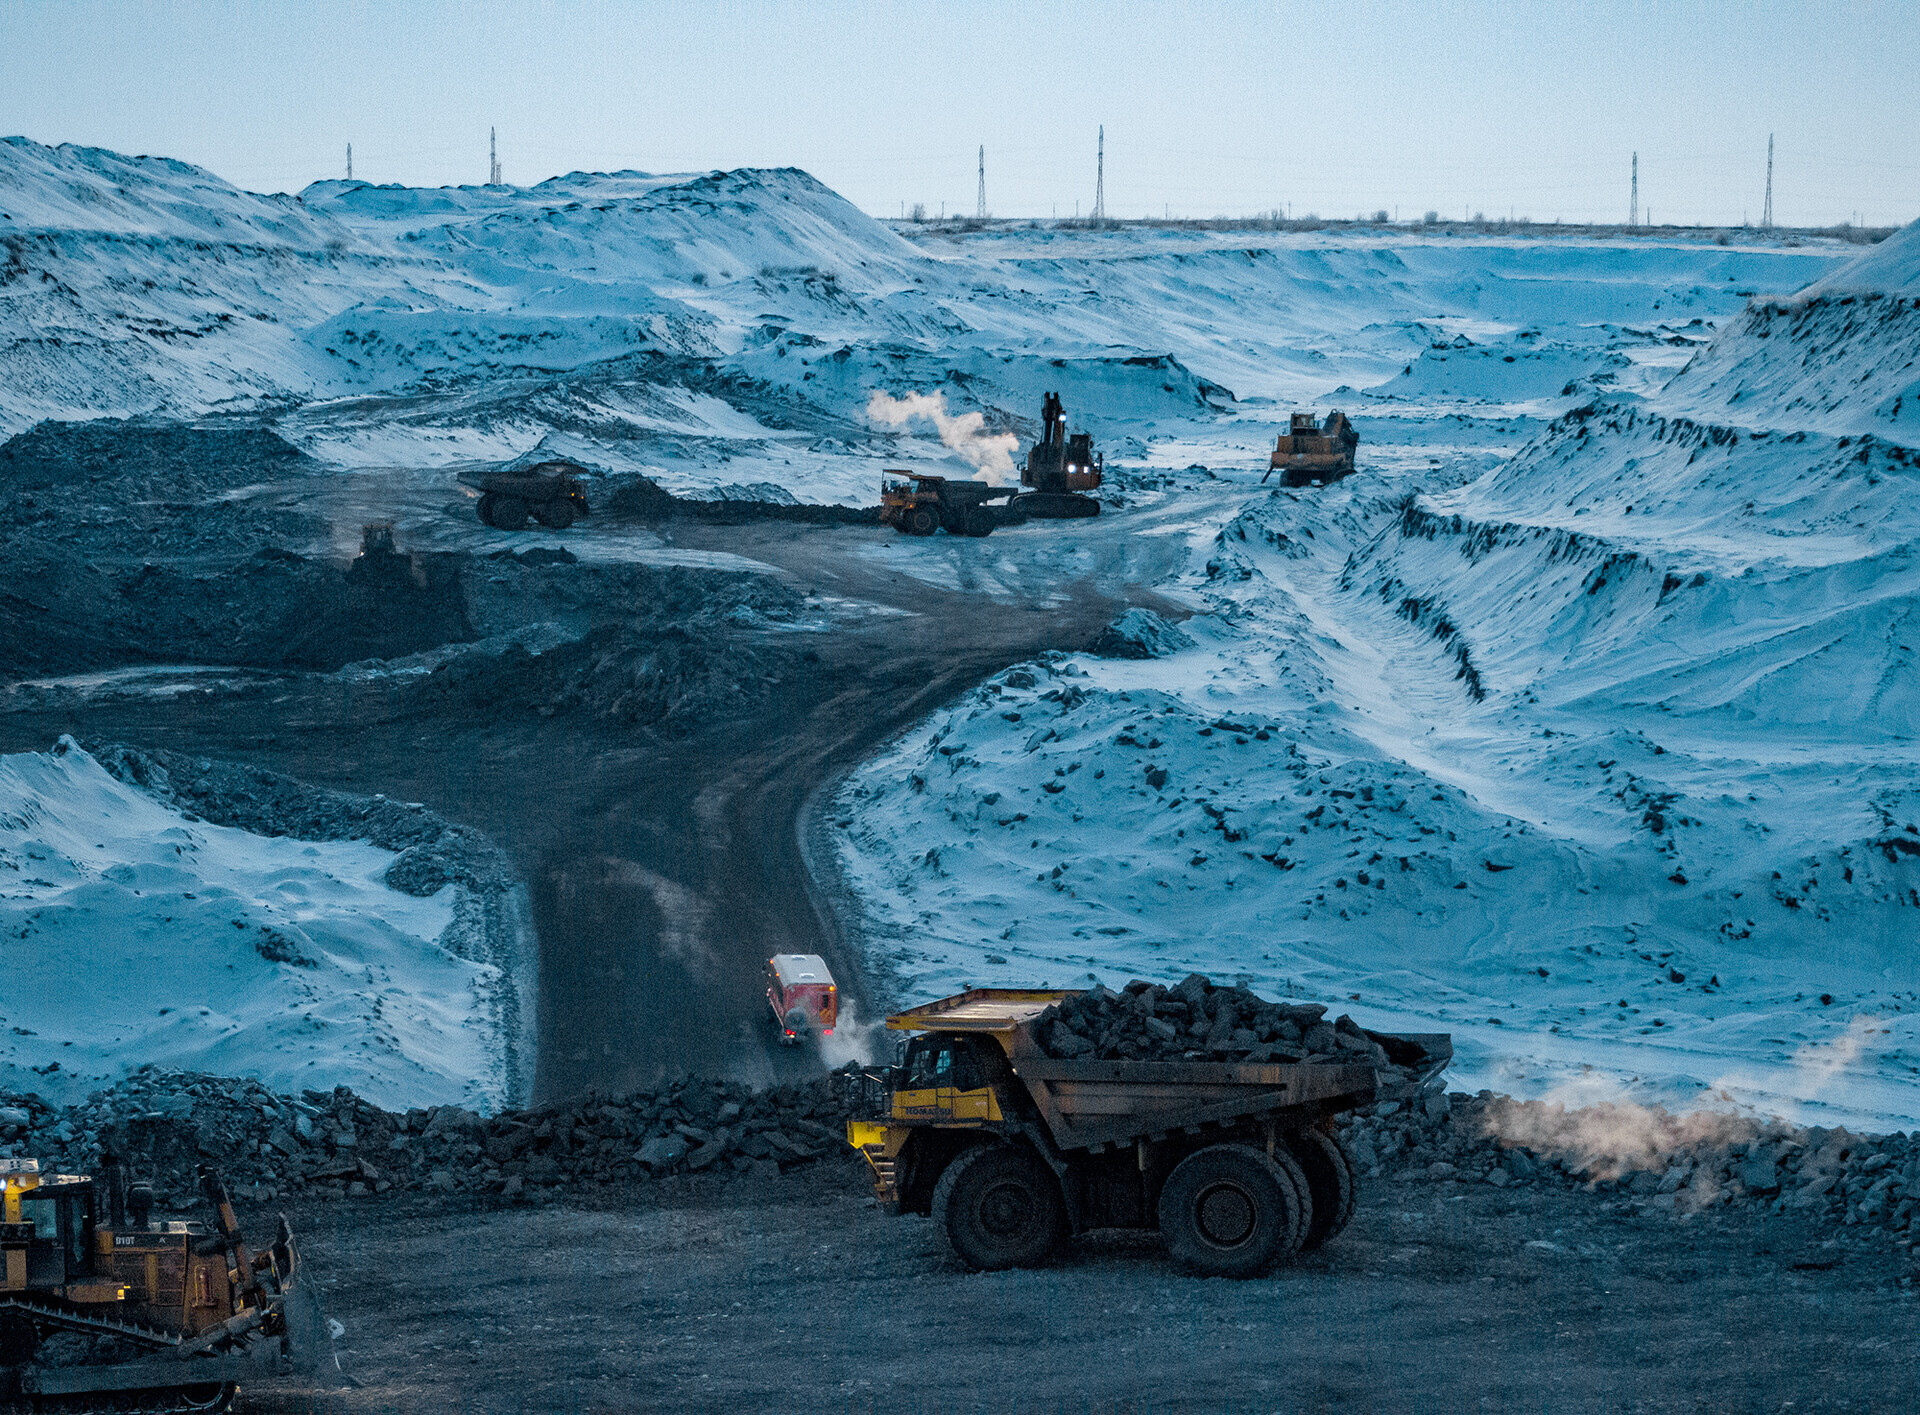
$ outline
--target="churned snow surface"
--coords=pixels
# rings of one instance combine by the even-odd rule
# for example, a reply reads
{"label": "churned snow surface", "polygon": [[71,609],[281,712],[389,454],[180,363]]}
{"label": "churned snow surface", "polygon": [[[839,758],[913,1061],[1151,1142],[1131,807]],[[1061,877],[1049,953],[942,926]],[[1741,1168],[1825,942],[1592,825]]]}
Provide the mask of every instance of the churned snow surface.
{"label": "churned snow surface", "polygon": [[[1471,458],[1416,422],[1373,424],[1358,475],[1323,491],[1256,491],[1184,527],[1194,550],[1167,593],[1195,613],[1153,659],[1066,656],[1006,671],[856,774],[836,801],[844,865],[871,913],[867,932],[901,997],[939,996],[965,983],[1172,980],[1193,969],[1343,1006],[1371,1025],[1454,1032],[1457,1084],[1589,1100],[1613,1093],[1909,1129],[1920,1108],[1920,514],[1896,377],[1920,315],[1904,302],[1827,297],[1750,310],[1670,381],[1590,392],[1509,455]],[[1202,504],[1197,481],[1167,493]]]}
{"label": "churned snow surface", "polygon": [[1230,413],[1267,446],[1285,404],[1363,388],[1416,415],[1459,406],[1553,414],[1595,388],[1637,388],[1666,375],[1753,293],[1784,294],[1846,262],[1849,247],[1440,236],[1409,230],[1357,233],[999,230],[964,236],[874,220],[795,168],[683,174],[573,173],[528,187],[410,188],[327,181],[293,197],[252,195],[184,162],[0,140],[0,233],[19,235],[0,305],[0,433],[46,418],[239,412],[264,416],[311,454],[346,467],[442,470],[561,454],[605,473],[643,473],[675,493],[713,495],[726,486],[778,486],[800,500],[872,503],[880,469],[903,464],[966,473],[965,450],[940,443],[930,424],[879,427],[866,414],[873,392],[929,394],[1023,435],[1048,389],[1107,447],[1155,441]]}
{"label": "churned snow surface", "polygon": [[488,1019],[496,969],[456,957],[435,942],[454,924],[456,885],[422,899],[388,888],[381,878],[395,855],[362,842],[316,842],[264,837],[187,818],[110,776],[84,751],[65,740],[51,753],[0,755],[0,1074],[18,1089],[77,1096],[139,1064],[152,1063],[228,1075],[252,1075],[282,1092],[344,1084],[387,1108],[455,1101],[494,1110],[504,1099],[500,1041]]}

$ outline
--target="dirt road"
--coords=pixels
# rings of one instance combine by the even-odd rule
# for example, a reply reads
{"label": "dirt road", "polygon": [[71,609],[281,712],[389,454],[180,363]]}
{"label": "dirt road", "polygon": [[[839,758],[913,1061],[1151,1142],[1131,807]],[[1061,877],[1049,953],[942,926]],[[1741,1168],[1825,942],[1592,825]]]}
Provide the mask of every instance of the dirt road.
{"label": "dirt road", "polygon": [[[747,707],[661,732],[584,712],[487,701],[483,692],[426,702],[385,680],[309,672],[176,697],[80,690],[0,711],[0,750],[44,750],[63,732],[252,763],[330,787],[414,800],[490,834],[530,882],[539,949],[537,1099],[640,1088],[673,1071],[766,1081],[815,1069],[820,1057],[778,1047],[767,1019],[761,965],[775,950],[825,953],[856,1009],[865,1001],[860,962],[841,936],[827,851],[810,851],[809,803],[866,754],[975,681],[1045,650],[1082,648],[1129,602],[1160,603],[1149,589],[1184,549],[1177,537],[1135,537],[1124,517],[1099,522],[1017,528],[986,540],[908,541],[880,528],[670,525],[661,533],[601,521],[581,550],[629,542],[746,560],[836,610],[809,628],[701,628],[682,651],[706,656],[705,672],[724,676],[735,652]],[[589,612],[671,635],[689,607],[613,602]],[[488,574],[480,559],[460,570],[457,549],[439,573]],[[514,612],[496,601],[486,611],[496,624]],[[622,672],[617,662],[590,664],[592,672]],[[546,603],[525,606],[527,620],[549,611]],[[593,653],[617,661],[620,645]]]}
{"label": "dirt road", "polygon": [[[1353,1226],[1320,1255],[1261,1281],[1196,1280],[1171,1269],[1151,1236],[1087,1235],[1043,1271],[964,1274],[930,1220],[887,1217],[869,1205],[857,1166],[824,1183],[817,1173],[627,1205],[430,1213],[382,1223],[354,1202],[315,1206],[295,1217],[347,1332],[340,1359],[365,1385],[320,1403],[329,1412],[421,1411],[1000,1412],[1589,1412],[1895,1411],[1908,1409],[1920,1368],[1912,1337],[1920,1321],[1904,1258],[1855,1249],[1786,1220],[1630,1218],[1590,1194],[1384,1180],[1369,1186]],[[286,1399],[257,1393],[246,1409],[291,1410]]]}

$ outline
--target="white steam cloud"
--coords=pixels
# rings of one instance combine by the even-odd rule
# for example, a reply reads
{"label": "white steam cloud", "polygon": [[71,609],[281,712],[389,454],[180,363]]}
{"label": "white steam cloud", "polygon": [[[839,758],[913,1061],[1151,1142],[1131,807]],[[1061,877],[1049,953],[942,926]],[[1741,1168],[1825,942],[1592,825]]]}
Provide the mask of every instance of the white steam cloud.
{"label": "white steam cloud", "polygon": [[[1612,1180],[1641,1169],[1661,1172],[1704,1151],[1760,1141],[1798,1140],[1805,1134],[1801,1127],[1776,1119],[1705,1108],[1676,1112],[1630,1100],[1618,1081],[1595,1074],[1570,1081],[1532,1102],[1500,1097],[1486,1109],[1484,1129],[1508,1146],[1520,1146],[1557,1160],[1595,1180]],[[1813,1099],[1872,1050],[1870,1038],[1883,1032],[1877,1017],[1857,1017],[1833,1040],[1805,1045],[1791,1056],[1792,1092]],[[1779,1077],[1743,1076],[1736,1073],[1718,1079],[1703,1095],[1730,1102],[1730,1087],[1779,1083]],[[1692,1186],[1694,1201],[1710,1199],[1710,1185],[1700,1176]]]}
{"label": "white steam cloud", "polygon": [[942,443],[979,471],[981,478],[997,486],[1012,479],[1018,440],[1012,433],[988,434],[984,432],[985,415],[976,411],[955,415],[948,410],[944,393],[923,394],[912,393],[898,399],[880,390],[874,390],[866,410],[870,421],[897,429],[917,420],[932,423]]}
{"label": "white steam cloud", "polygon": [[1670,1160],[1689,1151],[1746,1143],[1781,1126],[1726,1111],[1702,1110],[1677,1113],[1622,1098],[1599,1098],[1609,1093],[1620,1095],[1613,1082],[1596,1077],[1585,1083],[1573,1083],[1532,1102],[1499,1097],[1486,1109],[1485,1129],[1508,1146],[1517,1146],[1559,1160],[1570,1169],[1597,1180],[1613,1180],[1636,1170],[1665,1171]]}

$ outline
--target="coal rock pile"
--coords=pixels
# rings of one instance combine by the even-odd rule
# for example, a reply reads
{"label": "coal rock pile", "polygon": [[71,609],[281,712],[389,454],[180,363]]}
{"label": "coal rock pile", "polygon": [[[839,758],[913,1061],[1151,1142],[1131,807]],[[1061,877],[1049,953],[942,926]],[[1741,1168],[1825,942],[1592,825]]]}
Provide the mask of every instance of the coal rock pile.
{"label": "coal rock pile", "polygon": [[1737,1213],[1802,1218],[1870,1245],[1889,1245],[1911,1253],[1920,1234],[1920,1134],[1860,1135],[1842,1128],[1800,1127],[1782,1121],[1718,1112],[1672,1113],[1657,1107],[1602,1105],[1578,1109],[1482,1093],[1429,1094],[1411,1101],[1388,1101],[1341,1121],[1342,1138],[1364,1174],[1442,1186],[1554,1187],[1591,1193],[1608,1210],[1636,1215],[1704,1218]]}
{"label": "coal rock pile", "polygon": [[1345,1015],[1328,1023],[1323,1005],[1267,1001],[1244,987],[1219,987],[1197,972],[1172,989],[1135,979],[1117,994],[1100,985],[1049,1007],[1035,1020],[1034,1035],[1046,1053],[1058,1059],[1147,1060],[1368,1064],[1376,1068],[1382,1086],[1411,1081],[1411,1074],[1391,1061],[1385,1048]]}
{"label": "coal rock pile", "polygon": [[0,1091],[0,1157],[36,1157],[44,1169],[93,1174],[107,1152],[153,1183],[162,1207],[185,1211],[197,1205],[196,1166],[218,1166],[236,1197],[260,1202],[290,1195],[337,1198],[416,1192],[512,1199],[687,1174],[768,1177],[830,1159],[857,1162],[844,1140],[845,1109],[834,1077],[757,1092],[733,1082],[685,1080],[617,1099],[599,1098],[485,1116],[456,1105],[388,1113],[342,1088],[286,1097],[253,1082],[147,1067],[76,1105],[57,1108],[38,1096]]}

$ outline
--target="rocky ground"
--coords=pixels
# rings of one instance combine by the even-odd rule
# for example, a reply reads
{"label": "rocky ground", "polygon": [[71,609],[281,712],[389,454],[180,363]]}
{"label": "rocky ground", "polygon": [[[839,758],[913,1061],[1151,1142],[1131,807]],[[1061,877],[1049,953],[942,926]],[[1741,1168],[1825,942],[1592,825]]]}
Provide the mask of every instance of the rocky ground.
{"label": "rocky ground", "polygon": [[63,1112],[24,1096],[0,1097],[0,1147],[84,1168],[107,1142],[159,1177],[164,1199],[192,1202],[191,1165],[208,1158],[226,1166],[250,1228],[290,1211],[329,1311],[347,1330],[336,1346],[345,1387],[331,1392],[248,1391],[242,1408],[258,1411],[861,1411],[910,1408],[988,1412],[1397,1410],[1598,1411],[1896,1410],[1915,1379],[1916,1268],[1908,1228],[1920,1179],[1917,1139],[1610,1110],[1577,1112],[1432,1090],[1416,1103],[1384,1103],[1345,1127],[1367,1177],[1354,1224],[1324,1250],[1250,1283],[1191,1279],[1172,1268],[1151,1234],[1087,1234],[1037,1272],[966,1274],[929,1220],[887,1218],[872,1206],[864,1165],[841,1143],[838,1092],[826,1082],[761,1091],[695,1080],[628,1097],[479,1118],[456,1107],[389,1115],[343,1092],[278,1097],[246,1082],[148,1072]]}
{"label": "rocky ground", "polygon": [[[147,1068],[78,1105],[59,1108],[35,1096],[0,1094],[0,1156],[27,1155],[69,1170],[90,1171],[108,1148],[153,1179],[163,1201],[194,1205],[196,1164],[218,1164],[237,1192],[260,1201],[430,1193],[465,1197],[468,1202],[571,1202],[584,1193],[647,1193],[674,1179],[694,1176],[767,1178],[844,1166],[846,1105],[837,1074],[762,1090],[723,1080],[684,1079],[618,1098],[594,1097],[484,1117],[455,1105],[388,1113],[341,1089],[282,1097],[254,1083]],[[1683,1223],[1698,1217],[1792,1218],[1912,1263],[1920,1191],[1920,1135],[1862,1135],[1713,1112],[1674,1114],[1655,1108],[1611,1104],[1577,1110],[1492,1095],[1448,1094],[1437,1085],[1412,1100],[1384,1102],[1344,1119],[1340,1131],[1369,1179],[1568,1192],[1606,1213]]]}
{"label": "rocky ground", "polygon": [[255,1411],[774,1412],[963,1412],[967,1415],[1293,1415],[1297,1412],[1552,1412],[1556,1415],[1903,1410],[1920,1370],[1910,1338],[1917,1316],[1904,1261],[1805,1221],[1732,1213],[1685,1222],[1613,1211],[1555,1186],[1370,1181],[1349,1230],[1314,1257],[1253,1282],[1193,1279],[1171,1268],[1152,1237],[1108,1232],[1076,1239],[1044,1270],[966,1274],[930,1220],[888,1217],[873,1208],[857,1172],[840,1169],[772,1180],[691,1181],[595,1200],[478,1208],[443,1200],[297,1205],[291,1214],[345,1331],[336,1351],[360,1387],[318,1396],[249,1392],[244,1408]]}

